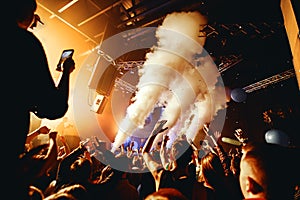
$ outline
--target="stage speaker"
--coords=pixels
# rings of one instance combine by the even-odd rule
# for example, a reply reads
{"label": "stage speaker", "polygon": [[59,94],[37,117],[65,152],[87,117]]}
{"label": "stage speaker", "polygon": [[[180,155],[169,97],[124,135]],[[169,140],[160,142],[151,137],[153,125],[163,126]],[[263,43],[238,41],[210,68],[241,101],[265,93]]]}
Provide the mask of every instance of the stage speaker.
{"label": "stage speaker", "polygon": [[107,97],[103,96],[105,95],[98,94],[95,99],[92,106],[91,107],[91,111],[95,112],[99,114],[101,114],[102,113],[107,102]]}
{"label": "stage speaker", "polygon": [[105,96],[109,96],[114,86],[115,82],[115,80],[119,72],[118,71],[116,67],[117,66],[109,65],[100,78],[97,85],[96,92]]}

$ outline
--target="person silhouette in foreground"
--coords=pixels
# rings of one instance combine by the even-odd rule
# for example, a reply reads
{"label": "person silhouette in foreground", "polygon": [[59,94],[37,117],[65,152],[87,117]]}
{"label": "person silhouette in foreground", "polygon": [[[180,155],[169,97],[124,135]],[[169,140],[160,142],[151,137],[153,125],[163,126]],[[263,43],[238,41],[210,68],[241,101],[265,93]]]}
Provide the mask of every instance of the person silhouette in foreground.
{"label": "person silhouette in foreground", "polygon": [[242,147],[242,155],[240,163],[240,174],[239,178],[240,182],[240,186],[245,199],[272,200],[294,199],[295,188],[299,182],[299,165],[297,161],[297,156],[299,156],[299,149],[294,149],[274,144],[270,144],[262,142],[250,142]]}
{"label": "person silhouette in foreground", "polygon": [[16,172],[20,163],[19,157],[24,151],[25,144],[30,125],[30,114],[33,113],[40,118],[46,118],[52,120],[58,119],[64,116],[68,109],[70,75],[75,68],[75,61],[71,58],[67,59],[63,64],[63,69],[61,77],[58,83],[54,82],[49,68],[46,54],[42,44],[38,38],[31,32],[24,28],[19,27],[17,22],[22,18],[34,19],[37,4],[35,0],[15,0],[4,6],[11,6],[11,11],[7,16],[6,28],[3,35],[7,43],[3,44],[4,52],[1,57],[9,63],[3,67],[2,74],[7,77],[8,82],[1,81],[3,95],[2,102],[2,131],[3,131],[2,138],[7,144],[2,150],[4,159],[6,164],[3,167],[4,172],[10,175],[10,179],[5,184],[7,188],[14,191],[11,195],[17,197],[15,199],[22,199],[25,190],[23,185],[18,181],[19,178]]}

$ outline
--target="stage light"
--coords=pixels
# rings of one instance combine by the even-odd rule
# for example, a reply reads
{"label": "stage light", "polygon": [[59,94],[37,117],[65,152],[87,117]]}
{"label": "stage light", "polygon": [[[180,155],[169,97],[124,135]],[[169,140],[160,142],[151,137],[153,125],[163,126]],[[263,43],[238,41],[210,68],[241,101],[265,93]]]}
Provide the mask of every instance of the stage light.
{"label": "stage light", "polygon": [[57,11],[60,13],[61,13],[67,9],[79,0],[73,0],[67,4]]}

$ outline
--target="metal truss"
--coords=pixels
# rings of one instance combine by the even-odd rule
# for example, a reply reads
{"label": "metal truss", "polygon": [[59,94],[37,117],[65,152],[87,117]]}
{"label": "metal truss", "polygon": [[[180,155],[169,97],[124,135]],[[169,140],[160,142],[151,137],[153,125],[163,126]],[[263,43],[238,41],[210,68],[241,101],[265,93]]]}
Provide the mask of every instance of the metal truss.
{"label": "metal truss", "polygon": [[254,23],[250,22],[249,23],[245,23],[223,24],[211,24],[213,25],[208,24],[200,25],[199,37],[229,37],[246,36],[252,38],[262,38],[262,39],[273,35],[279,31],[284,30],[284,24],[277,22],[269,23],[271,22],[266,22]]}
{"label": "metal truss", "polygon": [[237,55],[231,54],[233,55],[221,56],[220,57],[220,63],[218,65],[218,69],[220,73],[221,73],[229,69],[242,61],[243,59],[241,55]]}
{"label": "metal truss", "polygon": [[272,76],[270,77],[257,82],[244,87],[243,88],[246,93],[250,93],[257,90],[265,88],[271,85],[279,82],[290,78],[294,76],[295,76],[295,74],[294,69],[290,69],[288,70],[283,72]]}
{"label": "metal truss", "polygon": [[122,90],[120,91],[134,93],[136,89],[137,88],[133,85],[125,81],[120,78],[117,77],[115,80],[115,86],[116,88]]}
{"label": "metal truss", "polygon": [[142,66],[143,65],[145,61],[143,60],[139,61],[129,61],[117,62],[116,67],[117,65],[118,70],[127,70]]}
{"label": "metal truss", "polygon": [[[220,59],[220,64],[218,65],[218,69],[220,72],[221,73],[225,71],[242,61],[243,59],[241,55],[228,55],[224,56],[221,56]],[[142,60],[139,60],[141,61],[128,61],[118,62],[117,61],[116,66],[121,74],[123,74],[124,71],[127,71],[133,69],[137,67],[141,67],[144,63],[146,61]],[[120,78],[116,78],[115,83],[115,87],[123,91],[127,92],[131,92],[133,93],[136,89],[136,87],[123,80]],[[194,61],[197,62],[197,60]]]}
{"label": "metal truss", "polygon": [[[271,85],[290,78],[294,76],[295,76],[295,74],[294,69],[290,69],[288,70],[257,82],[244,87],[243,88],[246,93],[250,93],[257,90],[265,88]],[[219,72],[223,72],[228,69],[242,60],[241,56],[230,55],[229,57],[223,57],[223,61],[219,66]],[[116,78],[115,83],[115,87],[122,90],[123,91],[134,93],[136,89],[136,87],[120,78]],[[117,66],[121,68],[119,69],[124,69],[129,70],[139,66],[143,65],[144,61],[129,61],[127,62],[123,62],[117,63]]]}

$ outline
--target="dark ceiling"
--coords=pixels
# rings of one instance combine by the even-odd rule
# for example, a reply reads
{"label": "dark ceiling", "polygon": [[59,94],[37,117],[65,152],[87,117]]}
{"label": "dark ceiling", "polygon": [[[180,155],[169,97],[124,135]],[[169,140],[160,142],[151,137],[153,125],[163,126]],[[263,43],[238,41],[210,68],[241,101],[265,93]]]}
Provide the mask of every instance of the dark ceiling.
{"label": "dark ceiling", "polygon": [[[39,5],[45,8],[50,12],[72,25],[85,34],[91,39],[99,43],[102,35],[110,36],[106,32],[107,29],[114,29],[114,33],[120,32],[128,29],[149,26],[156,26],[161,23],[164,17],[168,14],[177,11],[192,11],[196,10],[209,17],[209,24],[234,24],[239,23],[243,24],[252,22],[253,24],[267,22],[278,22],[282,21],[281,16],[280,1],[270,1],[272,0],[258,1],[258,0],[243,2],[236,0],[204,0],[202,1],[188,0],[121,0],[117,1],[109,0],[38,0]],[[70,7],[60,12],[58,11],[70,2],[74,2]]]}
{"label": "dark ceiling", "polygon": [[[283,129],[299,143],[299,136],[295,133],[300,131],[295,125],[299,119],[299,89],[293,69],[292,57],[285,29],[279,0],[254,0],[250,1],[230,0],[205,0],[201,1],[189,0],[80,0],[61,13],[57,11],[71,0],[38,0],[39,5],[61,18],[85,34],[89,40],[97,44],[114,34],[137,27],[158,26],[167,14],[177,11],[199,11],[208,17],[208,25],[198,32],[207,37],[205,48],[214,58],[219,67],[225,86],[231,89],[238,88],[245,88],[251,84],[258,83],[251,87],[247,94],[247,99],[242,102],[231,101],[228,106],[224,132],[231,137],[234,129],[240,127],[246,131],[256,133],[261,138],[263,132],[267,129],[274,126]],[[268,124],[263,121],[263,112],[269,110],[283,110],[286,114],[283,121],[277,124]],[[270,80],[265,80],[263,84],[258,82],[286,71],[289,70],[289,76],[280,80],[276,77]]]}

